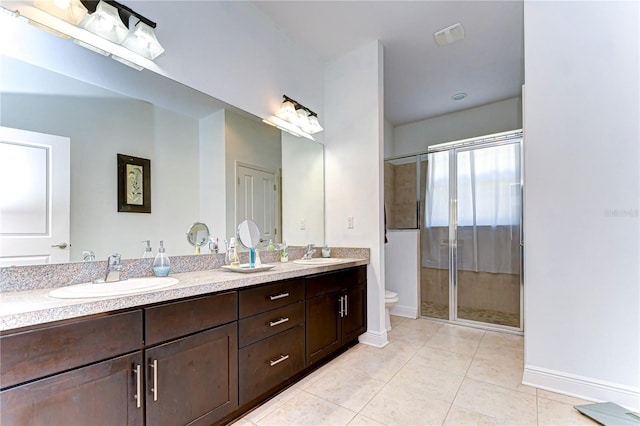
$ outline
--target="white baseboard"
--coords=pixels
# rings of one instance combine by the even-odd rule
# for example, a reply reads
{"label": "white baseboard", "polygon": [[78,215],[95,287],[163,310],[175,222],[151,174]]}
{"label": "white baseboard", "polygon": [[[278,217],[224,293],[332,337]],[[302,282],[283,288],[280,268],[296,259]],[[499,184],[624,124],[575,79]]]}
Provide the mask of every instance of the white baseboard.
{"label": "white baseboard", "polygon": [[388,343],[387,333],[385,329],[384,331],[380,333],[376,332],[368,331],[364,334],[360,335],[358,339],[360,343],[379,348],[385,347]]}
{"label": "white baseboard", "polygon": [[529,365],[525,365],[523,377],[523,384],[596,402],[613,402],[632,411],[640,412],[640,389],[622,385],[570,374]]}
{"label": "white baseboard", "polygon": [[392,306],[389,311],[391,315],[393,315],[407,318],[416,319],[419,317],[418,309],[414,307],[401,306],[397,305]]}

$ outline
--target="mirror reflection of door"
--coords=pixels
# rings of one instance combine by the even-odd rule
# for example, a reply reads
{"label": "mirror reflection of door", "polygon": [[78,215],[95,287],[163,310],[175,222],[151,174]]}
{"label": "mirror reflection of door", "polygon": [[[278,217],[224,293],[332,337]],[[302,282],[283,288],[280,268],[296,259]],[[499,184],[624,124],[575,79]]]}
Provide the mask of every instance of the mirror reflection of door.
{"label": "mirror reflection of door", "polygon": [[4,127],[0,128],[0,266],[60,263],[69,261],[70,217],[70,138],[45,134]]}
{"label": "mirror reflection of door", "polygon": [[237,184],[236,199],[236,223],[249,219],[257,224],[262,236],[267,242],[270,238],[273,242],[280,242],[280,234],[278,230],[279,216],[280,192],[275,172],[262,169],[260,167],[244,164],[237,162],[236,167]]}

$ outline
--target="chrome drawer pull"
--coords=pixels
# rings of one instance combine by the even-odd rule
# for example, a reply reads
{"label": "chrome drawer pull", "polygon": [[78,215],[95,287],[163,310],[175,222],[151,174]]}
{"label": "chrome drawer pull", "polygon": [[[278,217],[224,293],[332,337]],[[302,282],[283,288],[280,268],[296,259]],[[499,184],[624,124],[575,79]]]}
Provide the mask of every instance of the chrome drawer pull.
{"label": "chrome drawer pull", "polygon": [[137,364],[135,368],[134,373],[136,376],[136,392],[134,396],[134,398],[136,401],[136,407],[139,408],[141,407],[141,365]]}
{"label": "chrome drawer pull", "polygon": [[287,317],[283,317],[279,319],[281,320],[274,321],[270,321],[270,326],[273,327],[283,323],[285,323],[289,321],[289,318]]}
{"label": "chrome drawer pull", "polygon": [[348,297],[346,294],[344,297],[344,316],[348,316]]}
{"label": "chrome drawer pull", "polygon": [[344,297],[341,296],[339,299],[340,306],[339,309],[339,314],[341,318],[344,317]]}
{"label": "chrome drawer pull", "polygon": [[157,360],[154,360],[152,365],[151,363],[150,367],[153,369],[153,388],[152,386],[151,391],[153,394],[153,400],[156,401],[158,400],[158,376],[157,371],[158,369]]}
{"label": "chrome drawer pull", "polygon": [[289,358],[289,355],[282,355],[276,360],[274,360],[270,361],[270,366],[272,367],[284,361]]}
{"label": "chrome drawer pull", "polygon": [[272,295],[271,294],[270,299],[271,301],[287,297],[289,296],[289,293],[280,293],[282,294]]}

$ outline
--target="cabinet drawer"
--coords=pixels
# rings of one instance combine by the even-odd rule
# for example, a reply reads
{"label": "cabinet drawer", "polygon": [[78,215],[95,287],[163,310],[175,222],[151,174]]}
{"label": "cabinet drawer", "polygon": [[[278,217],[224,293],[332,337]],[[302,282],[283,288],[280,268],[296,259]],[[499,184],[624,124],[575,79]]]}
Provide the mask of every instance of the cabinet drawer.
{"label": "cabinet drawer", "polygon": [[304,359],[305,345],[304,325],[302,324],[291,329],[241,349],[239,353],[239,387],[240,405],[247,403],[282,383],[302,370],[305,365]]}
{"label": "cabinet drawer", "polygon": [[243,318],[287,305],[304,299],[304,279],[295,279],[239,291],[239,317]]}
{"label": "cabinet drawer", "polygon": [[145,309],[145,344],[150,345],[176,338],[237,320],[237,292],[229,292],[205,297],[162,305]]}
{"label": "cabinet drawer", "polygon": [[262,339],[286,330],[304,322],[305,318],[304,307],[304,302],[301,301],[296,303],[247,318],[245,318],[239,321],[239,346],[243,347],[256,342]]}
{"label": "cabinet drawer", "polygon": [[0,337],[0,374],[3,388],[45,376],[138,350],[142,344],[142,310],[135,311],[82,320],[70,323],[40,328]]}
{"label": "cabinet drawer", "polygon": [[366,283],[366,266],[359,267],[316,275],[306,278],[306,297],[307,299],[335,292],[348,287],[359,284]]}
{"label": "cabinet drawer", "polygon": [[308,299],[339,291],[341,287],[337,273],[332,272],[313,276],[306,278],[306,297]]}

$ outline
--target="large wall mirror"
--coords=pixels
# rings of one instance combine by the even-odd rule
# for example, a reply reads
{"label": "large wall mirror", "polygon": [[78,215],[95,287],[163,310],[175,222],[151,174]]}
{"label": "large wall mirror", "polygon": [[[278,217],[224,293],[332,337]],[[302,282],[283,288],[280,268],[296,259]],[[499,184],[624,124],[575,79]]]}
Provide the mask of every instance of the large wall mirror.
{"label": "large wall mirror", "polygon": [[[61,191],[68,191],[69,234],[46,242],[44,246],[65,244],[69,247],[52,247],[49,256],[39,247],[34,254],[10,253],[12,247],[37,246],[36,239],[29,229],[16,225],[25,215],[28,198],[7,195],[8,191],[0,193],[1,266],[88,260],[104,260],[111,252],[120,252],[124,258],[142,258],[148,239],[155,253],[162,239],[169,255],[187,255],[194,252],[184,235],[195,221],[206,223],[213,238],[220,242],[233,235],[240,220],[251,219],[258,223],[265,239],[296,245],[323,242],[324,229],[323,182],[323,145],[284,134],[250,115],[167,78],[148,71],[141,73],[114,64],[120,79],[131,79],[120,86],[133,89],[118,92],[64,75],[3,55],[0,62],[2,91],[0,121],[1,127],[22,130],[27,147],[46,145],[37,135],[49,135],[68,140],[68,163],[54,164],[51,156],[44,155],[40,164],[29,158],[12,161],[12,169],[4,174],[3,188],[15,185],[16,192],[28,193],[30,187],[41,187],[46,194],[55,196]],[[151,213],[118,212],[118,176],[117,153],[150,160]],[[59,189],[43,175],[39,184],[29,166],[61,167],[69,171],[68,187]],[[46,216],[60,213],[46,203],[39,206],[44,221],[36,233],[47,234],[53,229]],[[16,148],[20,138],[3,137],[0,146]],[[36,180],[21,187],[23,180]]]}

